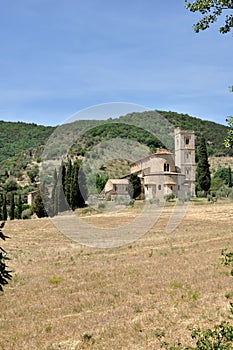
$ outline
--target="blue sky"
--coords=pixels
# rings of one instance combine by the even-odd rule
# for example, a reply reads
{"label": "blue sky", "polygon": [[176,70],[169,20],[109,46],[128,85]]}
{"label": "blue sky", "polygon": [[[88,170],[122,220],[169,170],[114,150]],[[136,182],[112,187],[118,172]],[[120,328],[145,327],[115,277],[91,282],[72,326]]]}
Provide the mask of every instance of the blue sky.
{"label": "blue sky", "polygon": [[127,102],[146,106],[150,109],[171,110],[218,122],[223,124],[227,116],[232,115],[233,105],[233,96],[227,88],[233,84],[233,73],[232,64],[233,42],[232,34],[224,35],[218,33],[216,26],[207,31],[197,34],[193,32],[192,25],[199,17],[185,9],[184,0],[169,0],[165,1],[153,0],[114,0],[17,0],[7,2],[0,0],[0,120],[33,122],[38,124],[58,125],[79,110],[98,104],[112,102]]}

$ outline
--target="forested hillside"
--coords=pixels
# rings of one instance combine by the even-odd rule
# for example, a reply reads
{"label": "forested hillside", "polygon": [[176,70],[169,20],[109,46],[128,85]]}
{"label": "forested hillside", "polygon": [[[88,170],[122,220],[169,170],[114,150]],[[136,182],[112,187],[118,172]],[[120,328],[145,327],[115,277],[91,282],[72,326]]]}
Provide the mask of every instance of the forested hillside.
{"label": "forested hillside", "polygon": [[[71,124],[64,125],[57,133],[58,139],[62,139],[61,146],[66,148],[67,142],[70,138],[75,139],[79,134],[81,126],[85,125],[86,130],[70,148],[69,151],[71,156],[83,155],[91,150],[93,146],[102,142],[116,138],[126,138],[143,143],[153,152],[158,148],[163,147],[163,143],[150,132],[151,128],[150,121],[153,122],[157,117],[158,121],[158,127],[163,134],[163,126],[158,117],[158,112],[154,111],[148,111],[141,113],[131,113],[116,119],[111,119],[101,122],[100,126],[97,120],[91,120],[91,115],[89,121],[77,121]],[[21,176],[24,169],[30,174],[32,165],[30,163],[40,162],[40,157],[43,150],[43,146],[56,128],[19,122],[16,123],[0,121],[0,173],[2,180],[7,178],[9,174],[17,177]],[[226,126],[192,117],[186,114],[181,114],[174,112],[159,111],[159,115],[164,117],[167,130],[164,133],[169,132],[171,137],[173,133],[174,126],[194,130],[196,135],[196,145],[198,146],[201,134],[205,136],[207,142],[209,155],[218,156],[233,156],[232,150],[226,150],[223,146],[223,140],[228,131]],[[51,143],[50,152],[55,152],[55,158],[58,154],[56,148]]]}
{"label": "forested hillside", "polygon": [[77,141],[72,147],[70,151],[71,155],[81,154],[79,155],[84,155],[86,151],[89,151],[94,146],[99,143],[116,138],[127,139],[133,140],[138,142],[144,144],[150,148],[151,152],[155,152],[157,148],[165,147],[160,141],[152,134],[148,131],[136,126],[122,123],[112,122],[107,122],[99,126],[96,126],[86,131],[82,138]]}
{"label": "forested hillside", "polygon": [[204,136],[207,142],[208,148],[208,155],[223,156],[229,154],[233,155],[233,150],[228,150],[223,146],[223,142],[227,132],[228,127],[211,121],[204,120],[190,116],[187,114],[181,114],[174,112],[159,111],[159,113],[167,119],[171,123],[176,127],[180,127],[181,129],[188,130],[194,130],[196,137],[196,146],[199,146],[200,136]]}
{"label": "forested hillside", "polygon": [[[125,116],[119,118],[119,120],[124,121],[124,120],[129,123],[134,123],[134,120],[137,120],[137,126],[142,126],[140,127],[145,128],[144,117],[146,117],[147,123],[150,118],[153,122],[153,118],[158,119],[158,127],[160,127],[160,119],[158,113],[163,117],[170,123],[172,127],[166,126],[165,132],[170,130],[171,133],[173,133],[173,127],[179,127],[184,130],[193,130],[196,135],[196,146],[198,147],[200,139],[200,136],[204,136],[206,140],[208,147],[208,154],[218,156],[233,155],[233,151],[225,148],[223,145],[224,138],[227,133],[228,127],[217,123],[190,116],[187,114],[182,114],[170,111],[147,111],[140,113],[131,113]],[[141,125],[138,124],[139,116],[141,120]],[[161,119],[162,124],[166,124],[162,121]]]}
{"label": "forested hillside", "polygon": [[[117,137],[137,139],[139,142],[143,142],[153,149],[161,146],[161,142],[147,132],[140,129],[145,129],[143,117],[149,115],[152,119],[158,116],[157,111],[149,111],[141,113],[132,113],[116,119],[106,121],[106,126],[103,125],[97,126],[93,123],[94,128],[90,130],[83,136],[83,140],[79,143],[88,148],[101,141]],[[45,144],[49,137],[55,129],[54,127],[38,125],[33,123],[29,124],[21,122],[8,122],[0,121],[0,162],[11,157],[26,151],[37,148]],[[227,127],[223,125],[197,118],[192,117],[187,114],[181,114],[169,111],[158,111],[164,117],[175,127],[179,126],[183,129],[190,129],[195,131],[197,137],[196,144],[199,144],[200,135],[204,135],[208,144],[208,151],[210,155],[225,155],[227,151],[224,148],[222,143],[227,131]],[[140,115],[141,124],[136,127],[124,126],[117,124],[118,120],[122,123],[132,121]],[[72,131],[79,128],[78,121],[73,124]],[[70,131],[71,127],[66,129]]]}
{"label": "forested hillside", "polygon": [[49,136],[53,132],[54,128],[53,127],[45,126],[34,124],[29,124],[21,122],[10,122],[0,121],[0,161],[7,159],[20,153],[26,151],[30,149],[37,148],[41,145],[45,144]]}
{"label": "forested hillside", "polygon": [[[185,130],[194,130],[196,135],[196,146],[198,147],[201,135],[205,137],[207,144],[209,156],[220,156],[233,155],[233,150],[226,150],[223,145],[224,138],[227,133],[227,126],[208,121],[202,120],[198,118],[192,117],[186,114],[181,114],[174,112],[158,111],[147,111],[149,112],[137,113],[137,112],[128,114],[119,118],[106,120],[103,125],[94,125],[93,128],[88,130],[73,146],[71,150],[71,155],[79,154],[83,155],[87,151],[88,151],[95,145],[104,141],[116,138],[126,138],[135,140],[148,146],[153,153],[158,148],[163,147],[163,143],[156,136],[156,130],[153,135],[150,131],[152,128],[150,123],[157,119],[158,130],[158,134],[160,135],[168,133],[173,137],[174,127],[179,127]],[[74,130],[78,125],[76,121],[73,126]],[[160,119],[159,115],[164,117],[165,121],[163,122],[162,118]]]}

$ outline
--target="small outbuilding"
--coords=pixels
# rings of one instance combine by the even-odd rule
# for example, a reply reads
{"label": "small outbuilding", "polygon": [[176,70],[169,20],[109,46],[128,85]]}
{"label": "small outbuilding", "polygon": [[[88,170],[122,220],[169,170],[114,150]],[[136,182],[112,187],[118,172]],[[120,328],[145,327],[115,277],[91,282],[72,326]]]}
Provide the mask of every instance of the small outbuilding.
{"label": "small outbuilding", "polygon": [[117,197],[122,197],[127,199],[129,198],[128,187],[129,183],[128,179],[109,179],[106,184],[104,190],[104,194],[106,199],[109,200],[113,200]]}

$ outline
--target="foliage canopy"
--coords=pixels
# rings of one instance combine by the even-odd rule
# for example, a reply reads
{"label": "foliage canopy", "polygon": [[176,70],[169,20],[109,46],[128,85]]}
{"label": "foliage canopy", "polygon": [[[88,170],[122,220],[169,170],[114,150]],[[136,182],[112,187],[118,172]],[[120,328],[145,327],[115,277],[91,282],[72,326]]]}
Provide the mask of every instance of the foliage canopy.
{"label": "foliage canopy", "polygon": [[228,135],[225,139],[224,143],[226,148],[233,148],[233,117],[229,117],[227,120],[229,127],[228,131]]}
{"label": "foliage canopy", "polygon": [[227,33],[231,31],[233,27],[233,16],[232,12],[233,8],[233,0],[198,0],[191,2],[185,0],[186,8],[192,12],[200,12],[203,16],[199,22],[194,25],[194,32],[198,32],[202,30],[205,30],[210,27],[211,24],[217,22],[218,18],[222,16],[223,17],[225,12],[228,12],[225,16],[223,25],[219,27],[219,31],[223,34]]}

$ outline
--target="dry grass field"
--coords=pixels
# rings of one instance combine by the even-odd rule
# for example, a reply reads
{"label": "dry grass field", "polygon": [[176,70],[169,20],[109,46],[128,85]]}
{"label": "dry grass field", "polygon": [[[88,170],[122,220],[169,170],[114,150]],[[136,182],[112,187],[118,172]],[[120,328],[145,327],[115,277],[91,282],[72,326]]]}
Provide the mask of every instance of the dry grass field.
{"label": "dry grass field", "polygon": [[[227,202],[212,204],[191,203],[185,217],[177,229],[169,234],[165,233],[165,227],[172,210],[171,204],[165,207],[157,224],[149,232],[134,243],[119,248],[101,249],[86,247],[73,242],[58,231],[48,219],[37,219],[9,222],[5,226],[4,233],[12,237],[3,244],[12,260],[9,263],[13,273],[13,279],[0,297],[0,350],[29,350],[51,349],[56,350],[99,349],[113,350],[122,349],[132,350],[149,349],[160,349],[159,334],[166,332],[166,340],[172,343],[180,340],[191,345],[190,332],[194,327],[211,327],[227,316],[229,300],[224,296],[233,292],[232,279],[229,275],[229,269],[221,265],[221,249],[226,248],[233,249],[233,204]],[[109,214],[83,216],[83,220],[98,224],[109,225]],[[126,208],[125,217],[132,215],[138,208]],[[116,215],[110,219],[112,225],[120,220]]]}

